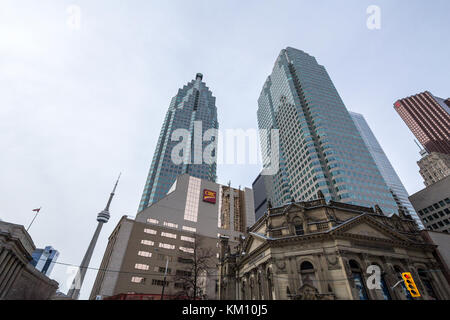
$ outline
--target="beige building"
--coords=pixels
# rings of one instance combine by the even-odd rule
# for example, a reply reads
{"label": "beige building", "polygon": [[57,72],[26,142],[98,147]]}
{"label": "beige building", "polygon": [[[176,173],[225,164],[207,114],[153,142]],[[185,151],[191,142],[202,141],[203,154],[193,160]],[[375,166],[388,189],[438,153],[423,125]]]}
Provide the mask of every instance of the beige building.
{"label": "beige building", "polygon": [[424,183],[427,187],[445,178],[446,177],[450,176],[450,155],[441,153],[433,152],[425,156],[419,161],[417,163],[420,169],[419,171],[424,180]]}
{"label": "beige building", "polygon": [[[90,298],[95,299],[160,299],[163,286],[165,299],[186,298],[185,284],[195,273],[192,266],[194,252],[197,256],[210,256],[207,260],[208,267],[198,275],[199,297],[216,300],[218,286],[217,267],[219,250],[218,245],[218,236],[223,235],[228,236],[231,242],[237,244],[240,237],[254,221],[253,191],[249,188],[237,189],[193,177],[186,174],[179,177],[165,197],[139,213],[134,220],[124,215],[111,235]],[[166,283],[164,277],[167,262],[168,268]]]}
{"label": "beige building", "polygon": [[30,264],[33,252],[36,248],[30,236],[23,226],[2,221],[0,221],[0,300],[46,300],[51,298],[55,293],[58,287],[58,283],[43,274]]}
{"label": "beige building", "polygon": [[[376,210],[369,208],[334,202],[327,202],[320,193],[319,200],[294,203],[276,208],[269,208],[267,214],[259,219],[250,229],[245,239],[233,250],[226,237],[221,238],[221,254],[219,268],[219,283],[220,299],[254,300],[319,299],[357,300],[362,299],[386,300],[391,299],[403,300],[410,298],[402,283],[397,284],[401,278],[401,272],[411,272],[423,299],[450,299],[450,289],[433,254],[436,246],[424,241],[414,220],[400,211],[399,215],[385,216],[377,205]],[[371,264],[380,267],[379,287],[372,287],[368,268]]]}

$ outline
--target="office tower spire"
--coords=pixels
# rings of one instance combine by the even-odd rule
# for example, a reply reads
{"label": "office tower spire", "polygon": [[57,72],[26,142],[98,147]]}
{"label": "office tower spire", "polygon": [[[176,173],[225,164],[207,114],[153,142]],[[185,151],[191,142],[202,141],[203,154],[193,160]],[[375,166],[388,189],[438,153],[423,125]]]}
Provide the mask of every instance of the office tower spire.
{"label": "office tower spire", "polygon": [[115,193],[116,188],[118,184],[121,175],[120,173],[118,178],[111,193],[106,206],[104,210],[99,213],[97,217],[98,224],[81,264],[79,269],[74,279],[68,294],[69,297],[75,300],[78,299],[83,282],[93,253],[99,236],[102,228],[103,224],[108,222],[110,217],[109,208]]}
{"label": "office tower spire", "polygon": [[258,124],[260,129],[279,129],[279,150],[273,150],[271,143],[271,132],[267,137],[261,136],[261,149],[263,153],[263,163],[266,167],[270,162],[271,152],[279,152],[279,172],[269,177],[266,188],[270,202],[277,206],[289,203],[293,197],[297,202],[315,199],[320,189],[326,200],[332,200],[356,205],[371,206],[378,204],[385,213],[396,213],[397,206],[373,159],[324,67],[318,64],[315,58],[302,51],[289,47],[282,50],[278,57],[272,72],[266,81],[258,101]]}
{"label": "office tower spire", "polygon": [[[215,98],[212,93],[203,81],[203,74],[197,73],[194,80],[182,87],[172,99],[165,117],[141,199],[138,210],[139,212],[164,197],[175,182],[178,176],[186,173],[194,177],[215,182],[216,178],[216,162],[207,163],[203,160],[202,153],[206,146],[213,145],[214,153],[217,142],[213,137],[209,142],[204,133],[210,129],[218,129],[217,113]],[[172,156],[175,147],[181,142],[177,134],[180,130],[187,132],[188,137],[186,137],[190,144],[190,152],[182,153],[185,160],[181,163],[174,163]]]}

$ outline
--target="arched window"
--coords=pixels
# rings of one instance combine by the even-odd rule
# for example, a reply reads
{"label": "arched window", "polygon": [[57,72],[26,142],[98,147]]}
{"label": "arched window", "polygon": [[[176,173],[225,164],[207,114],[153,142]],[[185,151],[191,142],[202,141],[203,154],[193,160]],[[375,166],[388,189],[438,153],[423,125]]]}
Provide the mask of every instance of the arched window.
{"label": "arched window", "polygon": [[438,298],[433,288],[431,279],[430,279],[429,275],[426,271],[422,269],[418,269],[418,272],[420,279],[424,286],[426,291],[429,296],[436,300],[438,300]]}
{"label": "arched window", "polygon": [[413,299],[409,292],[406,288],[405,283],[404,285],[403,279],[401,275],[403,273],[402,269],[398,266],[394,266],[394,270],[396,274],[397,280],[402,282],[401,283],[402,291],[405,296],[407,300],[413,300]]}
{"label": "arched window", "polygon": [[294,222],[295,234],[298,235],[303,235],[304,233],[303,223],[301,219],[297,218],[295,218],[293,222]]}
{"label": "arched window", "polygon": [[358,263],[354,260],[350,260],[349,263],[350,268],[352,273],[352,276],[354,281],[355,287],[358,291],[360,301],[361,300],[368,300],[369,298],[365,287],[364,280],[362,274],[361,269]]}
{"label": "arched window", "polygon": [[316,284],[316,277],[314,267],[309,261],[303,261],[300,267],[301,278],[303,284],[308,284],[317,287]]}
{"label": "arched window", "polygon": [[375,265],[379,267],[381,272],[380,278],[380,282],[381,290],[384,300],[392,300],[392,298],[385,280],[382,269],[377,263],[372,263],[372,265]]}

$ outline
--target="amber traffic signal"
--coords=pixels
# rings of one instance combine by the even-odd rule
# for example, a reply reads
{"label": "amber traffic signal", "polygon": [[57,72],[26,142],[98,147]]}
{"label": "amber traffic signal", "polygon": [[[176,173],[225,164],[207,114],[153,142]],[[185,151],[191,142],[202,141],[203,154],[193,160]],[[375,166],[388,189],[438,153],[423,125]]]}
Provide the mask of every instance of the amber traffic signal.
{"label": "amber traffic signal", "polygon": [[402,277],[406,286],[407,289],[410,293],[412,297],[419,297],[421,296],[413,279],[411,275],[411,273],[407,272],[403,273],[402,272]]}

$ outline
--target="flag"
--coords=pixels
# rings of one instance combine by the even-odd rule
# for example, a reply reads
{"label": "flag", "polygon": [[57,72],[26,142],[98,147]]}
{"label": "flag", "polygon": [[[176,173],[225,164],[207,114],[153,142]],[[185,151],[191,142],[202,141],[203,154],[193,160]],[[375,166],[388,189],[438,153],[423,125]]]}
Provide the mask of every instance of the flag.
{"label": "flag", "polygon": [[39,213],[39,212],[41,208],[37,208],[39,209],[33,209],[32,211]]}

